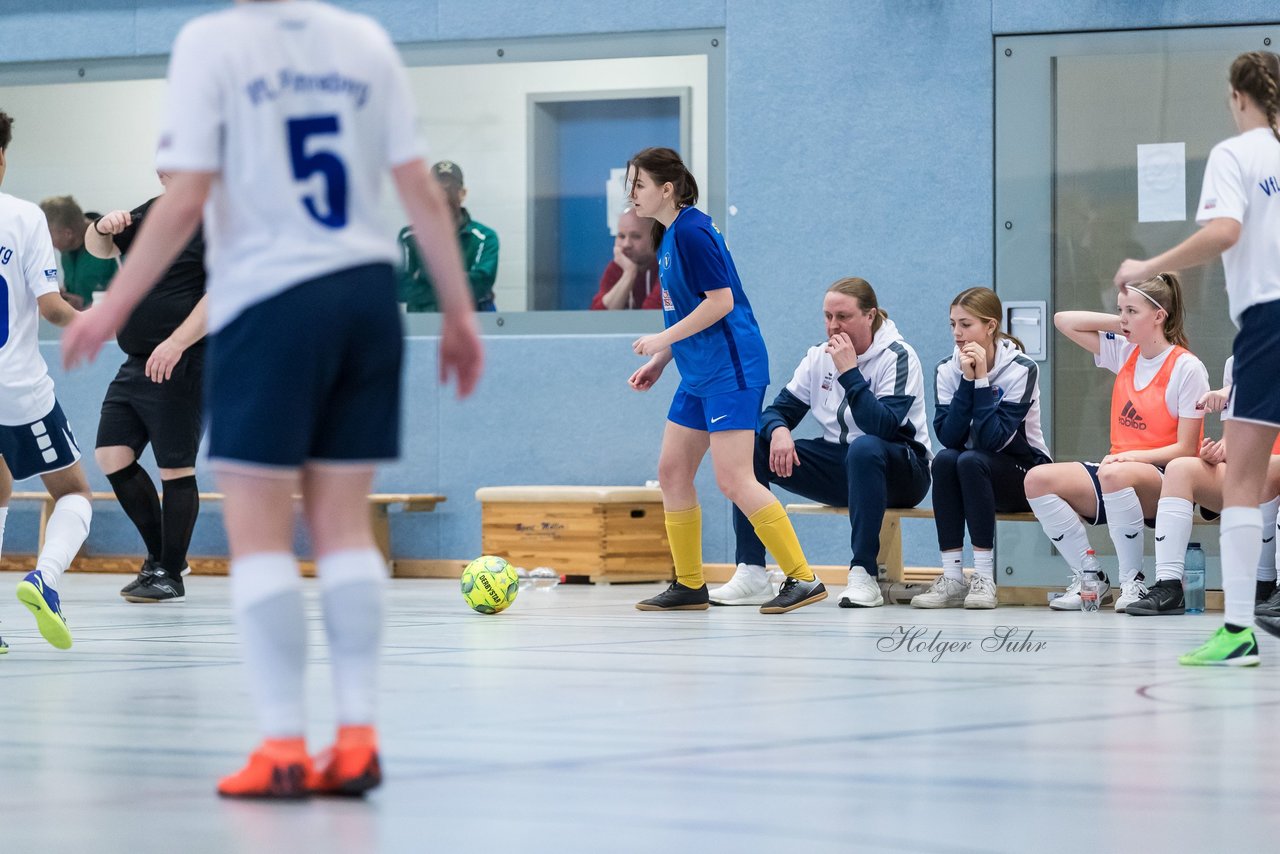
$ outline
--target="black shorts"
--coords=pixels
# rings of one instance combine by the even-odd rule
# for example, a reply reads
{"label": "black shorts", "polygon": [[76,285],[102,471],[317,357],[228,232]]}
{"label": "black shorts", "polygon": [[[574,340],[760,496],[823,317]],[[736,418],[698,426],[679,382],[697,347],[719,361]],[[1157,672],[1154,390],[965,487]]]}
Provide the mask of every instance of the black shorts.
{"label": "black shorts", "polygon": [[130,355],[121,366],[109,387],[102,405],[95,447],[126,446],[138,457],[149,443],[158,466],[167,470],[195,467],[203,426],[203,377],[204,347],[188,349],[176,366],[170,379],[157,384],[145,375],[146,357]]}
{"label": "black shorts", "polygon": [[[1106,511],[1102,496],[1102,489],[1098,475],[1101,463],[1083,462],[1078,463],[1084,467],[1092,480],[1097,506],[1097,514],[1094,519],[1082,518],[1090,526],[1099,526],[1107,524]],[[1156,519],[1144,519],[1146,526],[1154,529]],[[1153,465],[1163,478],[1165,467]]]}
{"label": "black shorts", "polygon": [[215,334],[209,344],[206,383],[211,459],[283,469],[296,469],[308,461],[369,462],[395,459],[399,453],[400,389],[403,335],[393,268],[388,264],[372,264],[341,271],[302,283],[248,308]]}
{"label": "black shorts", "polygon": [[26,425],[0,425],[0,453],[15,481],[21,481],[33,476],[48,474],[70,467],[78,461],[81,455],[61,407],[55,400],[51,411],[41,419]]}
{"label": "black shorts", "polygon": [[1280,427],[1280,399],[1275,380],[1277,366],[1280,362],[1280,300],[1252,305],[1241,314],[1240,330],[1233,343],[1233,375],[1228,403],[1222,418]]}

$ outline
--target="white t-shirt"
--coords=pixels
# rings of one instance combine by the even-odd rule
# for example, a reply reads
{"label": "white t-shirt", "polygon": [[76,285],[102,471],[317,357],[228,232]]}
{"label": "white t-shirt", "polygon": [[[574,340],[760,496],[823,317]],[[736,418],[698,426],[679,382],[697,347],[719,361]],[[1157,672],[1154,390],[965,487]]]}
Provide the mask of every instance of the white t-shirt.
{"label": "white t-shirt", "polygon": [[45,216],[37,205],[0,192],[0,277],[6,297],[7,309],[6,323],[0,334],[0,423],[12,426],[32,423],[49,414],[55,402],[54,385],[39,349],[38,335],[39,317],[38,297],[59,291],[57,264]]}
{"label": "white t-shirt", "polygon": [[247,307],[302,282],[362,264],[397,260],[394,232],[383,228],[378,211],[383,180],[389,169],[421,157],[416,110],[402,63],[385,31],[371,19],[317,2],[249,2],[192,20],[179,32],[170,61],[166,116],[156,159],[161,171],[217,172],[204,213],[211,331],[219,329]]}
{"label": "white t-shirt", "polygon": [[1260,127],[1217,144],[1211,151],[1206,167],[1196,221],[1202,225],[1216,218],[1231,218],[1243,224],[1238,242],[1222,254],[1231,320],[1239,327],[1242,312],[1253,305],[1280,299],[1280,144],[1269,129]]}
{"label": "white t-shirt", "polygon": [[[1187,353],[1175,363],[1165,397],[1168,412],[1172,417],[1204,419],[1204,411],[1196,408],[1198,401],[1210,389],[1207,370],[1203,363],[1193,354]],[[1124,335],[1099,331],[1100,352],[1095,356],[1095,365],[1118,374],[1137,346],[1129,341]],[[1145,359],[1140,354],[1135,365],[1134,388],[1141,391],[1153,380],[1173,350],[1171,346],[1153,359]]]}

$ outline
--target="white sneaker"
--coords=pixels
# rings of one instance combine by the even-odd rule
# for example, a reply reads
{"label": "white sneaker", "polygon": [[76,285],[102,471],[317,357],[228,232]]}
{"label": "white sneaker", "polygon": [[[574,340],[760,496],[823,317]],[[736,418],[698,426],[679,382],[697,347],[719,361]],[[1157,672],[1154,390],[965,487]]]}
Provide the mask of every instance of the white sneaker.
{"label": "white sneaker", "polygon": [[[1075,572],[1071,583],[1068,587],[1065,594],[1049,603],[1050,608],[1056,610],[1081,610],[1080,588],[1083,577],[1082,573]],[[1110,586],[1108,581],[1100,578],[1099,597],[1099,606],[1103,605],[1110,594]]]}
{"label": "white sneaker", "polygon": [[998,605],[996,586],[993,580],[976,572],[970,578],[968,594],[965,598],[963,604],[965,609],[994,609]]}
{"label": "white sneaker", "polygon": [[1136,602],[1146,596],[1148,589],[1142,580],[1136,579],[1121,584],[1121,596],[1116,600],[1114,608],[1117,613],[1125,613],[1128,606]]}
{"label": "white sneaker", "polygon": [[774,597],[774,592],[764,567],[747,565],[739,563],[731,579],[726,584],[709,590],[710,603],[718,605],[763,605]]}
{"label": "white sneaker", "polygon": [[942,608],[959,608],[964,606],[969,587],[964,581],[949,578],[945,575],[939,575],[927,591],[913,597],[910,604],[914,607],[931,609]]}
{"label": "white sneaker", "polygon": [[849,570],[848,579],[848,587],[838,596],[838,606],[844,608],[867,607],[876,607],[883,606],[884,602],[877,579],[869,574],[865,569],[859,566],[854,566]]}

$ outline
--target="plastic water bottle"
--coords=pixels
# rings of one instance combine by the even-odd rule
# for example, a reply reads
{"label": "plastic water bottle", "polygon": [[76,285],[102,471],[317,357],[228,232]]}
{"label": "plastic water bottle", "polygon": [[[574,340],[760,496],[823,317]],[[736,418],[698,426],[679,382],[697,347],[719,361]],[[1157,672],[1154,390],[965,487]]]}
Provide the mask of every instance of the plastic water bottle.
{"label": "plastic water bottle", "polygon": [[560,576],[553,569],[546,567],[538,567],[529,572],[528,581],[529,585],[532,589],[544,591],[552,589],[560,583]]}
{"label": "plastic water bottle", "polygon": [[1081,566],[1082,576],[1080,593],[1081,603],[1081,610],[1085,612],[1097,612],[1099,608],[1099,601],[1101,586],[1101,568],[1093,549],[1088,549]]}
{"label": "plastic water bottle", "polygon": [[1184,585],[1185,612],[1191,614],[1203,613],[1205,604],[1205,556],[1200,543],[1191,541],[1188,546],[1185,557]]}

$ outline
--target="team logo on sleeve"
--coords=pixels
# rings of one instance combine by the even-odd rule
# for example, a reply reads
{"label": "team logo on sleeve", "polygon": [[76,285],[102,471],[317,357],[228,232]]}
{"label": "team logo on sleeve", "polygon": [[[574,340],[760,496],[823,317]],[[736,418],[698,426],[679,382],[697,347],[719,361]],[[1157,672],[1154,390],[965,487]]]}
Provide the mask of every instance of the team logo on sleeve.
{"label": "team logo on sleeve", "polygon": [[662,303],[663,311],[674,311],[675,309],[670,294],[664,286],[661,291],[662,295]]}
{"label": "team logo on sleeve", "polygon": [[42,272],[47,281],[53,282],[57,282],[57,272],[56,268],[52,269],[46,269]]}
{"label": "team logo on sleeve", "polygon": [[669,252],[664,253],[662,260],[662,267],[665,269],[669,269],[671,265],[671,257]]}

